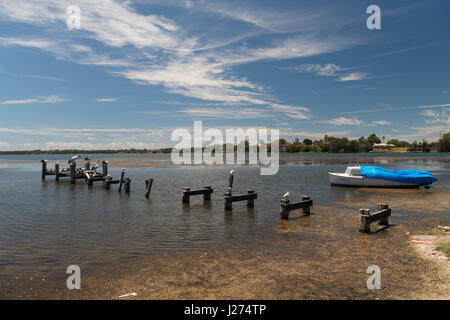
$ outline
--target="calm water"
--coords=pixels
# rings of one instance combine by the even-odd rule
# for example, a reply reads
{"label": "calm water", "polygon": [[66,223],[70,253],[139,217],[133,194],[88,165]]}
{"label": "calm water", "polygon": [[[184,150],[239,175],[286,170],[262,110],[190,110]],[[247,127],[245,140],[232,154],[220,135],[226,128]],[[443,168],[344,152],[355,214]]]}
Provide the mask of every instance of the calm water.
{"label": "calm water", "polygon": [[[344,171],[347,164],[355,164],[355,158],[351,156],[333,155],[307,156],[290,155],[284,156],[279,173],[275,176],[260,176],[258,167],[248,166],[219,166],[152,168],[127,168],[127,175],[132,179],[131,194],[118,194],[116,184],[107,192],[99,182],[90,189],[83,180],[72,186],[66,179],[55,184],[54,177],[47,177],[46,181],[40,180],[40,155],[0,156],[4,159],[36,160],[36,163],[0,162],[0,283],[17,275],[42,277],[56,270],[60,270],[70,264],[79,264],[91,268],[120,259],[129,259],[149,257],[165,252],[207,247],[211,245],[227,245],[237,241],[271,235],[280,224],[279,209],[279,200],[285,192],[290,191],[293,202],[306,193],[319,205],[333,205],[334,201],[351,201],[362,196],[353,188],[329,187],[327,171]],[[439,179],[432,189],[450,187],[450,168],[449,155],[407,155],[396,155],[384,160],[369,156],[365,159],[368,163],[375,162],[391,169],[422,169],[431,171]],[[223,197],[228,181],[228,172],[232,167],[235,171],[234,194],[238,194],[251,187],[259,194],[253,210],[247,210],[244,203],[233,203],[233,213],[224,213]],[[201,196],[192,197],[190,206],[183,206],[181,202],[181,187],[188,186],[195,189],[204,185],[212,185],[214,189],[211,204],[204,205]],[[144,179],[154,178],[150,201],[144,197]],[[94,155],[94,159],[114,158],[121,155]],[[69,156],[55,155],[45,155],[47,159],[65,159]],[[120,168],[110,168],[110,174],[117,178]],[[149,155],[159,157],[169,155]],[[147,155],[134,155],[141,158]],[[127,158],[133,155],[122,155]]]}

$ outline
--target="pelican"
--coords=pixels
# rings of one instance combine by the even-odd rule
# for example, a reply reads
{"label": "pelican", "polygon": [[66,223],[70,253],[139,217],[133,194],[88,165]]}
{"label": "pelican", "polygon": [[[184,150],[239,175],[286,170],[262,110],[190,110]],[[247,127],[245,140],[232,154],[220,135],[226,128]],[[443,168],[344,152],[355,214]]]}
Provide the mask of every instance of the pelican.
{"label": "pelican", "polygon": [[87,158],[86,156],[84,160],[86,161],[91,160],[90,155],[87,156]]}
{"label": "pelican", "polygon": [[233,175],[234,171],[235,170],[231,170],[230,173],[230,175]]}
{"label": "pelican", "polygon": [[289,197],[290,193],[291,192],[288,192],[284,194],[283,197],[285,199],[287,199]]}
{"label": "pelican", "polygon": [[81,155],[78,155],[71,157],[68,162],[68,164],[70,164],[77,159],[81,157]]}
{"label": "pelican", "polygon": [[96,164],[91,168],[91,171],[96,171],[96,170],[99,166],[100,165]]}

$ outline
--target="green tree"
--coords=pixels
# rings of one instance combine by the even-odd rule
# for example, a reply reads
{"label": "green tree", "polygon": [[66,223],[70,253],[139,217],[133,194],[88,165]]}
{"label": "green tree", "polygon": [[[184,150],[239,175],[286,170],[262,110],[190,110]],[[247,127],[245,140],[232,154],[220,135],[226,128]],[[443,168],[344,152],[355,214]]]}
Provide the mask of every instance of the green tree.
{"label": "green tree", "polygon": [[312,145],[312,140],[308,139],[304,139],[303,141],[303,145],[304,144],[309,146]]}
{"label": "green tree", "polygon": [[447,133],[442,136],[443,137],[439,140],[438,145],[438,151],[441,152],[450,152],[450,133]]}

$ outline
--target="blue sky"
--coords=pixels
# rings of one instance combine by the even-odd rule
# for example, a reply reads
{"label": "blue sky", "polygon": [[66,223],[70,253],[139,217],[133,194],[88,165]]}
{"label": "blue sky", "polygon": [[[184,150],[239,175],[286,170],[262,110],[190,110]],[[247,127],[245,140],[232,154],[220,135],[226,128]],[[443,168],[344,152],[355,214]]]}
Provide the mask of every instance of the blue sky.
{"label": "blue sky", "polygon": [[[408,140],[437,140],[440,134],[450,131],[450,4],[444,0],[416,1],[186,1],[41,0],[1,0],[0,5],[0,150],[83,148],[152,148],[173,145],[169,136],[175,128],[192,128],[194,120],[203,120],[203,127],[256,127],[279,128],[281,136],[288,139],[320,138],[325,134],[339,136],[357,137],[371,133]],[[366,26],[366,7],[376,3],[381,9],[381,30],[369,30]],[[81,30],[70,30],[66,25],[68,5],[78,5],[81,10]]]}

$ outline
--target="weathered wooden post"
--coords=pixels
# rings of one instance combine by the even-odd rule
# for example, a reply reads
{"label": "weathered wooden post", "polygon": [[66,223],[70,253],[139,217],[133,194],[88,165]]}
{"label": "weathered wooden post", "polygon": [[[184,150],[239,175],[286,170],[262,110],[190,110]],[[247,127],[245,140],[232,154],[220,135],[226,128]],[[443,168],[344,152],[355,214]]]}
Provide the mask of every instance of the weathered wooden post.
{"label": "weathered wooden post", "polygon": [[127,193],[131,193],[130,192],[131,179],[127,177],[127,178],[124,179],[125,188],[125,192]]}
{"label": "weathered wooden post", "polygon": [[89,171],[91,167],[90,166],[90,162],[88,161],[86,162],[85,163],[85,170],[88,171]]}
{"label": "weathered wooden post", "polygon": [[76,160],[73,160],[70,164],[70,182],[71,184],[75,184],[76,182]]}
{"label": "weathered wooden post", "polygon": [[183,187],[182,190],[182,203],[189,203],[190,201],[190,188],[186,187]]}
{"label": "weathered wooden post", "polygon": [[60,167],[59,163],[56,163],[55,166],[55,181],[59,181],[59,177]]}
{"label": "weathered wooden post", "polygon": [[[247,207],[254,207],[254,198],[248,198],[247,203]],[[247,194],[254,194],[254,190],[249,190],[251,189],[247,190]]]}
{"label": "weathered wooden post", "polygon": [[289,217],[290,212],[289,207],[289,199],[285,198],[282,198],[280,201],[280,214],[282,219],[286,219],[286,221]]}
{"label": "weathered wooden post", "polygon": [[41,179],[44,180],[45,180],[46,175],[47,171],[47,160],[41,160],[42,166]]}
{"label": "weathered wooden post", "polygon": [[359,208],[360,218],[360,232],[366,233],[370,233],[370,219],[369,221],[370,215],[370,209],[366,209],[362,208],[360,210]]}
{"label": "weathered wooden post", "polygon": [[102,164],[102,170],[103,176],[107,176],[108,174],[108,161],[103,161]]}
{"label": "weathered wooden post", "polygon": [[153,183],[153,178],[149,179],[151,180],[145,180],[146,191],[145,196],[147,198],[149,198],[150,192],[151,192],[151,188]]}
{"label": "weathered wooden post", "polygon": [[[306,206],[302,208],[303,213],[307,215],[310,215],[310,206]],[[305,195],[302,196],[302,201],[305,201],[310,200],[310,197]]]}
{"label": "weathered wooden post", "polygon": [[95,174],[91,173],[93,174],[86,173],[87,180],[88,184],[89,187],[93,186],[93,175]]}
{"label": "weathered wooden post", "polygon": [[123,168],[122,167],[121,175],[119,181],[119,187],[118,191],[121,192],[122,186],[124,182],[125,169]]}
{"label": "weathered wooden post", "polygon": [[[388,219],[388,215],[381,217],[379,221],[378,222],[379,225],[383,225],[385,226],[389,225]],[[380,203],[378,204],[377,205],[377,211],[386,210],[384,209],[389,209],[389,205],[388,204],[384,204]]]}
{"label": "weathered wooden post", "polygon": [[204,188],[206,191],[207,192],[203,193],[203,200],[206,201],[210,201],[211,199],[211,194],[212,190],[211,186],[204,186]]}
{"label": "weathered wooden post", "polygon": [[232,210],[232,194],[231,187],[229,187],[227,192],[224,194],[225,206],[225,210]]}
{"label": "weathered wooden post", "polygon": [[110,182],[112,179],[112,177],[110,176],[106,176],[104,182],[104,188],[107,190],[111,189],[110,188]]}

